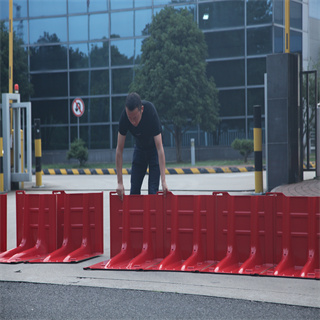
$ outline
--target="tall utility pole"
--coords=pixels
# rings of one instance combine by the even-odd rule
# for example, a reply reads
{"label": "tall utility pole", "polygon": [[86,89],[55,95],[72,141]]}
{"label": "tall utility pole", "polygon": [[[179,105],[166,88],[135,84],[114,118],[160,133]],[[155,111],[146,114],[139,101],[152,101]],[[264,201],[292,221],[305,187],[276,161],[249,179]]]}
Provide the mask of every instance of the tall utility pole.
{"label": "tall utility pole", "polygon": [[9,0],[9,86],[8,91],[9,93],[13,93],[13,0]]}
{"label": "tall utility pole", "polygon": [[290,0],[285,0],[285,53],[290,53]]}

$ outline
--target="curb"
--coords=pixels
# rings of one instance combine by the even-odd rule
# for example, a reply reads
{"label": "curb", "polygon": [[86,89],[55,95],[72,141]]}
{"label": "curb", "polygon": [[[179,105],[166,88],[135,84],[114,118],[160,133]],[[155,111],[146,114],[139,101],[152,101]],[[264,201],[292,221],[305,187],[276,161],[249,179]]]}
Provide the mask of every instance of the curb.
{"label": "curb", "polygon": [[[194,174],[225,173],[248,172],[254,171],[254,166],[248,166],[244,167],[222,167],[202,168],[204,167],[196,168],[166,168],[166,174]],[[116,169],[46,169],[42,170],[42,175],[116,175]],[[131,168],[129,169],[122,169],[123,174],[127,175],[131,175]]]}
{"label": "curb", "polygon": [[[196,167],[188,168],[166,168],[166,175],[179,174],[206,174],[223,173],[227,173],[250,172],[255,171],[254,165],[249,166],[242,166],[220,167],[202,167],[194,168]],[[104,169],[45,169],[41,171],[42,175],[116,175],[116,169],[108,168]],[[131,175],[131,168],[127,169],[123,169],[122,172],[125,175]],[[310,162],[310,166],[313,171],[315,168],[315,162]],[[306,169],[306,164],[303,164],[303,169]],[[263,166],[263,170],[266,170],[266,166]],[[33,169],[33,175],[35,172]]]}

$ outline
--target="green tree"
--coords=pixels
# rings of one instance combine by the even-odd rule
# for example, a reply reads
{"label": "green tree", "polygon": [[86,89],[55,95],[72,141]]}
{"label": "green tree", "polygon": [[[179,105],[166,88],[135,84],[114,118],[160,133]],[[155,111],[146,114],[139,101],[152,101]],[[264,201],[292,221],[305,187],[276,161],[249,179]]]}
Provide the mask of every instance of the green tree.
{"label": "green tree", "polygon": [[245,139],[236,139],[232,142],[231,147],[234,149],[240,152],[240,153],[244,158],[244,162],[247,163],[247,159],[250,154],[254,151],[254,145],[253,140]]}
{"label": "green tree", "polygon": [[78,160],[81,167],[85,164],[84,163],[88,160],[88,150],[85,146],[85,142],[81,139],[76,139],[75,141],[71,143],[71,145],[70,149],[67,154],[67,159],[76,159]]}
{"label": "green tree", "polygon": [[157,14],[148,28],[150,36],[143,41],[142,47],[141,64],[136,70],[136,74],[129,91],[136,91],[144,98],[153,102],[157,109],[162,122],[166,129],[172,132],[175,138],[176,154],[177,161],[181,163],[181,143],[183,133],[190,127],[199,124],[203,130],[214,131],[218,120],[218,93],[213,78],[208,79],[206,72],[206,66],[207,46],[205,42],[204,35],[193,20],[193,16],[189,13],[187,9],[177,10],[171,7],[166,7]]}
{"label": "green tree", "polygon": [[[14,32],[13,37],[13,84],[19,84],[19,86],[21,97],[21,101],[28,101],[33,92],[33,88],[29,81],[28,76],[28,54],[26,50],[22,47],[23,41],[19,38],[18,38]],[[9,72],[8,74],[9,66],[9,32],[2,20],[0,24],[0,83],[1,93],[9,93]],[[2,95],[0,95],[0,102],[2,98]]]}

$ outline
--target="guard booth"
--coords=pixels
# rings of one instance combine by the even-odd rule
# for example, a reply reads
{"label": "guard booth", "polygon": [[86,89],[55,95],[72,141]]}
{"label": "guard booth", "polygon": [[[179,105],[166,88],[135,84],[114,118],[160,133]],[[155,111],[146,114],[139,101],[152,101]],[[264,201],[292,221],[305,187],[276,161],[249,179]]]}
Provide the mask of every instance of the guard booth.
{"label": "guard booth", "polygon": [[3,190],[0,191],[8,192],[12,189],[20,189],[23,182],[28,181],[32,181],[32,147],[31,124],[31,102],[20,102],[20,93],[2,93],[1,117],[0,120],[2,125],[3,147]]}

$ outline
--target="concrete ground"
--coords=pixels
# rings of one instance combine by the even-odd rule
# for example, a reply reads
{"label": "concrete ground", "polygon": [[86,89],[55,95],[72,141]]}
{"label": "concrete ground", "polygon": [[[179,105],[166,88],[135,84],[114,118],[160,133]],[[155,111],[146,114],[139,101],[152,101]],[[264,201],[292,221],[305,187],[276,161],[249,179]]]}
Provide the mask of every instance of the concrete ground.
{"label": "concrete ground", "polygon": [[[66,176],[49,175],[43,177],[43,187],[35,189],[35,181],[25,183],[24,190],[28,193],[50,193],[54,190],[64,190],[68,192],[81,192],[104,191],[104,255],[77,264],[0,264],[0,282],[6,282],[63,285],[116,289],[123,289],[184,294],[265,302],[306,307],[320,307],[320,281],[314,280],[292,278],[245,276],[241,275],[213,274],[178,272],[156,272],[118,271],[104,271],[84,270],[83,268],[108,259],[110,250],[109,235],[109,191],[114,191],[116,186],[116,175],[74,175]],[[171,191],[175,194],[210,194],[214,191],[227,191],[233,194],[254,194],[254,172],[242,172],[240,173],[167,175],[167,183]],[[298,186],[291,185],[278,187],[276,191],[289,195],[320,195],[320,180],[315,180],[315,172],[306,172],[304,177],[305,181]],[[11,191],[7,194],[8,230],[8,249],[16,247],[15,214],[15,192]],[[127,174],[124,178],[125,187],[129,188],[131,177]],[[146,190],[146,180],[142,188]]]}

